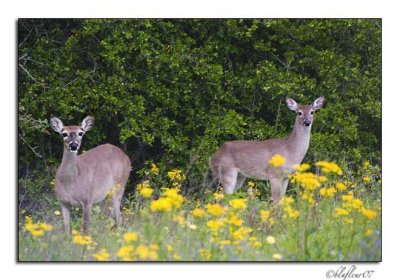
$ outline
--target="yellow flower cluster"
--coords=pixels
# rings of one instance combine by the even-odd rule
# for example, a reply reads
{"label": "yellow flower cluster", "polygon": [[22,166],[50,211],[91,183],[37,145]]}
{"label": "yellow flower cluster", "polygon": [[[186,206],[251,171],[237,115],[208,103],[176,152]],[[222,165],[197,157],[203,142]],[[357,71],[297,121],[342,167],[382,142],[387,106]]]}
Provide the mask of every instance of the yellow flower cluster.
{"label": "yellow flower cluster", "polygon": [[284,164],[286,160],[284,157],[279,154],[276,154],[271,158],[272,159],[268,161],[268,164],[276,168],[278,168],[284,165]]}
{"label": "yellow flower cluster", "polygon": [[168,178],[172,181],[176,181],[180,182],[184,180],[185,180],[185,175],[184,175],[182,170],[176,169],[172,170],[167,173]]}
{"label": "yellow flower cluster", "polygon": [[110,257],[110,254],[105,250],[107,249],[103,249],[99,252],[94,254],[93,257],[96,259],[94,260],[101,261],[108,261]]}
{"label": "yellow flower cluster", "polygon": [[150,208],[153,212],[157,211],[162,212],[168,212],[172,210],[173,209],[178,209],[182,204],[184,200],[183,196],[179,194],[179,190],[175,188],[167,189],[169,188],[164,188],[164,190],[160,198],[151,202]]}
{"label": "yellow flower cluster", "polygon": [[150,172],[155,175],[158,175],[159,173],[159,169],[156,164],[152,163]]}
{"label": "yellow flower cluster", "polygon": [[264,222],[265,222],[269,219],[271,212],[270,210],[260,210],[261,221]]}
{"label": "yellow flower cluster", "polygon": [[196,208],[192,210],[192,215],[197,218],[203,217],[205,213],[205,211],[204,210],[199,208]]}
{"label": "yellow flower cluster", "polygon": [[123,235],[123,238],[126,243],[127,242],[134,242],[138,240],[138,234],[134,232],[128,232]]}
{"label": "yellow flower cluster", "polygon": [[224,211],[223,207],[219,204],[207,204],[205,207],[208,213],[216,217],[219,217],[223,215]]}
{"label": "yellow flower cluster", "polygon": [[152,195],[154,191],[151,187],[150,185],[150,181],[148,180],[146,180],[139,184],[138,184],[136,188],[142,196],[146,198],[150,198]]}
{"label": "yellow flower cluster", "polygon": [[246,199],[233,199],[229,201],[229,205],[233,207],[235,209],[245,209],[246,207]]}
{"label": "yellow flower cluster", "polygon": [[319,167],[320,167],[322,172],[327,173],[334,173],[341,176],[342,174],[343,176],[343,172],[341,169],[337,164],[333,162],[324,161],[320,161],[314,164]]}
{"label": "yellow flower cluster", "polygon": [[150,244],[149,246],[143,245],[134,246],[134,242],[138,241],[139,238],[137,233],[133,232],[128,232],[123,235],[124,241],[124,245],[120,248],[116,254],[117,256],[124,261],[145,260],[154,260],[152,261],[158,260],[158,254],[159,246],[156,244]]}
{"label": "yellow flower cluster", "polygon": [[321,188],[319,192],[320,192],[321,197],[334,197],[334,196],[337,191],[334,187],[329,187],[331,188]]}
{"label": "yellow flower cluster", "polygon": [[211,220],[207,222],[207,226],[211,231],[211,232],[215,234],[219,232],[223,227],[224,226],[224,222],[221,220]]}
{"label": "yellow flower cluster", "polygon": [[300,211],[298,210],[293,209],[291,205],[294,203],[294,199],[291,197],[287,197],[287,196],[282,199],[282,203],[284,204],[284,210],[285,214],[284,217],[288,217],[295,220],[300,216]]}
{"label": "yellow flower cluster", "polygon": [[256,237],[252,236],[250,237],[249,238],[249,245],[253,248],[258,248],[262,246],[262,243],[259,241],[258,241]]}
{"label": "yellow flower cluster", "polygon": [[35,237],[39,237],[45,235],[46,232],[52,231],[53,228],[52,225],[45,223],[33,223],[32,219],[30,216],[26,216],[25,219],[25,224],[24,228],[33,236]]}
{"label": "yellow flower cluster", "polygon": [[152,188],[143,188],[138,192],[145,198],[151,198],[152,195],[154,191]]}
{"label": "yellow flower cluster", "polygon": [[298,172],[304,172],[311,168],[311,165],[307,163],[302,163],[301,165],[297,164],[293,165],[292,168],[294,169]]}
{"label": "yellow flower cluster", "polygon": [[218,201],[224,198],[224,194],[223,193],[219,193],[217,192],[213,194],[213,195],[216,201],[217,200]]}
{"label": "yellow flower cluster", "polygon": [[319,176],[316,175],[310,172],[296,172],[290,176],[291,183],[297,183],[304,188],[309,190],[313,190],[319,187],[320,187],[321,183]]}
{"label": "yellow flower cluster", "polygon": [[79,234],[75,229],[72,233],[73,233],[73,236],[72,243],[80,245],[89,245],[93,243],[92,239],[91,237],[87,235],[83,235]]}

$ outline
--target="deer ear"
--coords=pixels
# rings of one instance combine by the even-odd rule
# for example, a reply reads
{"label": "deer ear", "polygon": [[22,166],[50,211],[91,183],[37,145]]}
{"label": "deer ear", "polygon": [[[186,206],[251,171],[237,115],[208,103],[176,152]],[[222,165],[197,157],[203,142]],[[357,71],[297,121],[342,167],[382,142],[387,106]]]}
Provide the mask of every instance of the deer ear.
{"label": "deer ear", "polygon": [[291,110],[297,112],[298,108],[298,105],[296,101],[290,98],[287,98],[286,101],[287,107]]}
{"label": "deer ear", "polygon": [[322,107],[324,103],[324,97],[319,97],[314,101],[313,106],[312,104],[314,110],[318,109]]}
{"label": "deer ear", "polygon": [[90,130],[93,127],[94,123],[94,118],[92,116],[88,116],[82,121],[81,128],[81,129],[85,131],[85,132]]}
{"label": "deer ear", "polygon": [[61,130],[62,132],[64,126],[62,122],[59,118],[55,117],[54,117],[50,119],[50,124],[53,130],[59,133],[61,133]]}

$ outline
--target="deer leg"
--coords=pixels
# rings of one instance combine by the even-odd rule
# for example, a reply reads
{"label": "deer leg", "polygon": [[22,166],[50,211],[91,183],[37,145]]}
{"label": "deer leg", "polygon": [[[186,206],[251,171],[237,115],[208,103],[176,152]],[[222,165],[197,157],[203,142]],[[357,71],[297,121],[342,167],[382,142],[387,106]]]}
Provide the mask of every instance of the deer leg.
{"label": "deer leg", "polygon": [[243,184],[246,178],[246,177],[239,173],[238,172],[237,180],[235,188],[235,190],[239,189]]}
{"label": "deer leg", "polygon": [[285,178],[282,182],[281,189],[281,195],[283,196],[285,195],[289,180],[287,177],[286,180]]}
{"label": "deer leg", "polygon": [[114,192],[113,199],[113,205],[112,216],[114,220],[114,224],[113,228],[116,229],[120,226],[119,218],[120,212],[121,202],[124,190],[124,189],[125,188],[121,187],[122,190],[115,193]]}
{"label": "deer leg", "polygon": [[271,185],[271,189],[272,197],[274,204],[278,203],[279,201],[282,197],[282,183],[281,179],[277,178],[270,178],[269,180]]}
{"label": "deer leg", "polygon": [[61,209],[63,218],[65,233],[66,231],[69,235],[71,233],[70,222],[70,208],[64,204],[62,202],[61,205]]}
{"label": "deer leg", "polygon": [[86,234],[88,234],[90,225],[91,213],[92,208],[92,204],[87,204],[83,206],[83,232]]}
{"label": "deer leg", "polygon": [[226,170],[220,174],[220,182],[222,185],[224,189],[224,192],[228,194],[232,194],[234,192],[237,180],[238,174],[238,173],[236,170],[232,169],[230,170]]}

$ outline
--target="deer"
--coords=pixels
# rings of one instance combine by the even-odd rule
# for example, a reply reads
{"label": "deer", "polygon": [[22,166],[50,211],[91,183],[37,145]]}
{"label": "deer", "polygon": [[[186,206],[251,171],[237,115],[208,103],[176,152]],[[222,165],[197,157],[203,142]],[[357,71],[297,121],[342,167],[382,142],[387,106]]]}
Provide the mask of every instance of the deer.
{"label": "deer", "polygon": [[[225,193],[231,194],[237,189],[241,187],[247,177],[255,179],[268,180],[271,186],[272,199],[275,204],[284,196],[289,180],[287,175],[294,172],[293,166],[300,164],[303,160],[309,148],[311,128],[313,123],[313,113],[324,105],[324,97],[318,97],[312,104],[306,105],[301,105],[291,98],[286,98],[286,104],[288,108],[296,113],[295,123],[291,132],[286,138],[270,139],[261,141],[241,140],[229,141],[223,144],[209,159],[209,169],[211,170],[214,182],[217,181],[221,184]],[[282,155],[285,159],[285,163],[278,169],[268,164],[272,157],[277,154]]]}
{"label": "deer", "polygon": [[63,154],[61,163],[56,173],[55,182],[55,193],[58,200],[60,202],[65,231],[70,234],[71,230],[70,223],[70,211],[71,207],[80,207],[83,211],[83,231],[86,235],[89,230],[91,218],[91,212],[93,204],[104,202],[107,195],[112,201],[112,208],[111,215],[115,223],[113,227],[115,230],[119,225],[119,218],[121,203],[124,192],[125,186],[130,175],[131,167],[131,163],[129,157],[119,148],[110,144],[106,144],[100,145],[84,153],[78,155],[84,134],[92,128],[94,124],[94,118],[87,115],[79,126],[64,126],[63,122],[57,117],[51,117],[50,123],[53,130],[61,135],[63,139]]}

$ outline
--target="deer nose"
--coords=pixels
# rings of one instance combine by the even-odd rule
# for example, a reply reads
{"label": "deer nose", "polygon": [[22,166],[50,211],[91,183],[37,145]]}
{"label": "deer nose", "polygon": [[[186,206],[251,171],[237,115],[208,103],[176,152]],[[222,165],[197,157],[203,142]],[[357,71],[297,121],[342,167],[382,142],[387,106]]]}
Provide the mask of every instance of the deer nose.
{"label": "deer nose", "polygon": [[79,145],[78,144],[73,142],[74,143],[72,143],[69,145],[71,150],[74,151],[76,151],[77,150]]}
{"label": "deer nose", "polygon": [[306,126],[310,126],[311,122],[310,120],[306,119],[304,122],[305,127]]}

